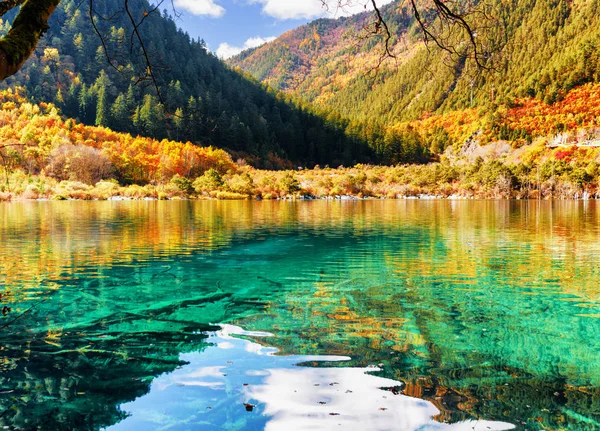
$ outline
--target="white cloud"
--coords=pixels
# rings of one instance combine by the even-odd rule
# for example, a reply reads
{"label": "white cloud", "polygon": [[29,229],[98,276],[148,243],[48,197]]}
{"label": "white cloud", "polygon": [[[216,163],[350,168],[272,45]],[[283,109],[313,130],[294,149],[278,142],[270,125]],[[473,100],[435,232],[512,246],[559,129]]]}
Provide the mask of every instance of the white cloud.
{"label": "white cloud", "polygon": [[249,3],[258,3],[263,5],[262,9],[264,13],[275,18],[283,20],[288,19],[309,19],[318,17],[324,15],[325,12],[322,6],[321,0],[296,0],[292,1],[288,0],[249,0]]}
{"label": "white cloud", "polygon": [[204,15],[216,18],[223,16],[225,13],[225,9],[221,6],[215,3],[214,0],[175,0],[175,6],[186,10],[195,15]]}
{"label": "white cloud", "polygon": [[[324,8],[322,0],[246,0],[251,4],[262,4],[262,9],[263,13],[280,20],[293,19],[311,19],[319,17],[334,17],[347,16],[362,12],[366,10],[372,10],[371,0],[324,0],[328,7]],[[376,5],[381,6],[394,0],[378,0]],[[338,7],[341,2],[343,7]]]}
{"label": "white cloud", "polygon": [[227,59],[238,54],[244,50],[247,49],[256,47],[268,42],[275,40],[275,37],[269,37],[263,38],[259,36],[250,38],[244,42],[243,46],[233,46],[226,43],[221,43],[216,51],[217,56],[224,59]]}

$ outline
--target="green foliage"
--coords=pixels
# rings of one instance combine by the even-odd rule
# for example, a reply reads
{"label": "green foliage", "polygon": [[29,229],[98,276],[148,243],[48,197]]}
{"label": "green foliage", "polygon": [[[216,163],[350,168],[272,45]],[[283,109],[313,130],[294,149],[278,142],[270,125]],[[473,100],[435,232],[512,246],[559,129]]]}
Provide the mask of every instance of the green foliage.
{"label": "green foliage", "polygon": [[228,187],[231,192],[240,194],[248,196],[254,194],[255,190],[254,182],[252,178],[248,172],[243,173],[237,176],[237,174],[231,177],[228,182]]}
{"label": "green foliage", "polygon": [[178,188],[178,189],[187,194],[191,194],[194,190],[193,184],[191,180],[185,177],[180,176],[178,173],[171,178],[170,183]]}
{"label": "green foliage", "polygon": [[553,160],[548,160],[539,167],[539,176],[541,180],[548,181],[548,180],[555,181],[559,180],[570,183],[579,188],[581,188],[592,181],[594,177],[595,170],[593,165],[591,165],[591,169],[588,169],[569,162],[565,159]]}
{"label": "green foliage", "polygon": [[366,142],[357,137],[347,138],[344,121],[334,116],[324,120],[330,112],[316,112],[314,108],[294,102],[229,68],[207,50],[204,42],[192,39],[177,27],[170,16],[157,11],[143,16],[151,8],[146,0],[129,1],[129,8],[136,22],[144,17],[144,23],[138,29],[152,53],[153,70],[160,90],[160,103],[153,85],[135,85],[146,72],[147,67],[139,43],[125,44],[132,29],[130,20],[121,10],[123,2],[106,2],[95,8],[97,13],[111,20],[96,20],[116,70],[107,63],[100,41],[91,26],[90,20],[83,17],[75,0],[63,0],[51,18],[50,28],[36,51],[18,74],[1,84],[6,87],[24,86],[33,102],[51,102],[56,104],[66,116],[77,119],[85,124],[107,126],[119,131],[162,139],[167,138],[214,146],[249,155],[258,160],[265,160],[272,156],[297,161],[304,165],[351,163],[358,160],[369,160],[374,157]]}
{"label": "green foliage", "polygon": [[442,127],[438,126],[427,132],[425,140],[431,154],[440,154],[444,152],[448,147],[452,145],[451,139],[447,131]]}
{"label": "green foliage", "polygon": [[193,187],[197,193],[207,193],[211,191],[216,191],[221,190],[225,183],[222,177],[219,172],[214,169],[209,169],[201,176],[196,179],[193,183]]}
{"label": "green foliage", "polygon": [[300,185],[294,174],[291,172],[286,172],[282,177],[278,183],[279,187],[283,193],[288,195],[293,194],[301,190]]}
{"label": "green foliage", "polygon": [[488,189],[495,187],[501,184],[511,189],[514,182],[513,174],[509,167],[497,160],[492,160],[484,163],[479,159],[475,165],[470,171],[467,176],[467,180],[480,185]]}

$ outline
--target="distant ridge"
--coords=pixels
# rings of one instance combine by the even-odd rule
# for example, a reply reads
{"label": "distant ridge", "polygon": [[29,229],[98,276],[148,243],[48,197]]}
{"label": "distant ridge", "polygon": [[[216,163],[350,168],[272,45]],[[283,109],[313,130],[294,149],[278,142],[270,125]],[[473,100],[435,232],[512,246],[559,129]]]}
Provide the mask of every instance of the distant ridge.
{"label": "distant ridge", "polygon": [[375,40],[362,41],[356,35],[369,19],[368,13],[339,19],[320,19],[286,33],[270,43],[244,52],[229,60],[229,64],[246,72],[265,83],[323,107],[334,110],[351,119],[360,121],[379,120],[387,127],[406,121],[420,118],[425,114],[449,112],[458,109],[501,104],[510,105],[516,98],[533,97],[552,103],[564,97],[568,91],[584,83],[600,81],[600,18],[598,1],[522,0],[512,2],[493,0],[491,4],[499,21],[503,23],[506,38],[500,61],[492,72],[480,73],[468,59],[448,66],[446,55],[432,46],[427,50],[410,15],[396,2],[383,6],[382,11],[396,37],[394,48],[398,62],[389,61],[380,69],[376,79],[370,79],[366,72],[376,62],[379,52]]}

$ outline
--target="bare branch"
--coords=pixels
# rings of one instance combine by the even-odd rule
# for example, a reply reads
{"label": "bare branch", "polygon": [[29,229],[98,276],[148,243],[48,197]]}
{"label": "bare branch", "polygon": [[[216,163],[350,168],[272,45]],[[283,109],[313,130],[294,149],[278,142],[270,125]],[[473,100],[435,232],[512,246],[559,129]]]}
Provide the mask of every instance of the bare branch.
{"label": "bare branch", "polygon": [[371,0],[372,5],[374,9],[377,19],[375,23],[375,30],[378,34],[383,26],[385,33],[385,54],[390,57],[395,58],[395,55],[390,52],[390,42],[392,38],[392,35],[386,22],[383,18],[381,13],[377,5],[375,0]]}
{"label": "bare branch", "polygon": [[[142,18],[137,21],[129,5],[129,0],[124,0],[124,9],[118,12],[111,17],[104,17],[98,14],[94,8],[94,0],[89,0],[88,14],[93,28],[100,41],[103,52],[108,64],[115,70],[123,75],[123,70],[119,66],[116,53],[109,50],[109,43],[96,22],[96,18],[110,22],[117,15],[124,12],[131,25],[131,30],[129,44],[129,53],[133,54],[138,45],[145,63],[144,72],[137,76],[135,83],[136,85],[145,81],[150,81],[160,102],[164,105],[161,92],[155,72],[158,66],[152,60],[150,54],[147,49],[145,41],[139,30],[144,21],[152,14],[157,12],[166,0],[161,0],[149,10],[143,12]],[[171,3],[174,11],[174,4]]]}
{"label": "bare branch", "polygon": [[[418,5],[418,0],[410,0],[410,6],[416,21],[424,36],[425,43],[432,42],[440,49],[454,56],[463,57],[467,50],[462,48],[465,36],[472,54],[468,55],[475,63],[479,69],[488,70],[492,67],[487,63],[491,55],[485,48],[482,42],[478,40],[478,32],[488,30],[497,24],[497,20],[488,14],[485,9],[485,5],[480,4],[478,8],[469,9],[468,2],[454,2],[450,0],[432,0],[433,6],[423,11],[432,15],[430,20],[425,19]],[[472,25],[471,21],[482,23],[476,28]]]}
{"label": "bare branch", "polygon": [[[489,14],[489,4],[484,0],[480,2],[475,2],[471,0],[407,0],[397,7],[412,13],[418,27],[422,32],[424,41],[427,45],[431,42],[438,48],[446,52],[455,59],[466,56],[474,61],[478,68],[485,70],[491,69],[489,61],[492,55],[500,46],[493,40],[485,40],[485,36],[490,38],[498,26],[498,20]],[[321,0],[324,9],[328,10],[335,4],[338,9],[345,10],[350,7],[362,4],[366,8],[368,4],[373,7],[374,20],[366,27],[367,37],[374,36],[383,36],[383,50],[376,68],[380,66],[383,61],[389,58],[396,58],[393,50],[394,36],[382,11],[376,0],[335,0]]]}
{"label": "bare branch", "polygon": [[145,20],[145,15],[140,22],[140,23],[136,23],[134,18],[129,7],[129,0],[125,0],[125,9],[131,23],[133,27],[133,33],[137,39],[140,45],[141,50],[145,60],[146,67],[147,67],[145,76],[149,76],[156,90],[157,96],[162,104],[165,105],[164,101],[163,101],[159,86],[154,72],[153,65],[151,61],[143,39],[139,31],[139,24]]}
{"label": "bare branch", "polygon": [[[373,22],[363,28],[366,32],[363,38],[368,38],[372,36],[381,36],[383,29],[384,45],[384,49],[378,60],[377,65],[372,68],[369,72],[370,74],[374,69],[376,72],[384,61],[389,58],[396,58],[392,51],[392,43],[393,35],[390,30],[387,22],[382,15],[380,8],[377,4],[376,0],[367,0],[364,4],[365,10],[369,2],[373,8],[375,18]],[[336,0],[336,7],[338,10],[347,11],[347,8],[358,6],[358,4],[351,0]],[[329,0],[321,0],[322,7],[327,11],[329,11]]]}
{"label": "bare branch", "polygon": [[113,60],[109,54],[108,51],[107,45],[103,36],[96,25],[94,16],[95,14],[93,3],[94,0],[89,0],[89,15],[90,21],[95,32],[99,38],[106,58],[108,63],[111,67],[117,71],[119,71],[118,67],[113,63]]}

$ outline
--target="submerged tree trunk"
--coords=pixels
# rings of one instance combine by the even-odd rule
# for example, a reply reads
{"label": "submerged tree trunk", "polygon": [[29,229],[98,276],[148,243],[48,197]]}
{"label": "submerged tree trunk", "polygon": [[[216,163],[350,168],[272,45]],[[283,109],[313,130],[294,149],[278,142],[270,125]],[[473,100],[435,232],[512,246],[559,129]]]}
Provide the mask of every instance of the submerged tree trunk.
{"label": "submerged tree trunk", "polygon": [[[23,1],[15,0],[9,0],[5,3],[17,5],[22,4],[21,9],[8,33],[0,39],[0,80],[3,80],[17,72],[33,52],[40,38],[48,28],[48,20],[58,5],[61,0],[27,0]],[[3,15],[7,10],[0,11]]]}

